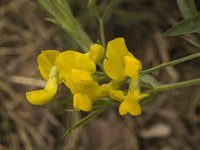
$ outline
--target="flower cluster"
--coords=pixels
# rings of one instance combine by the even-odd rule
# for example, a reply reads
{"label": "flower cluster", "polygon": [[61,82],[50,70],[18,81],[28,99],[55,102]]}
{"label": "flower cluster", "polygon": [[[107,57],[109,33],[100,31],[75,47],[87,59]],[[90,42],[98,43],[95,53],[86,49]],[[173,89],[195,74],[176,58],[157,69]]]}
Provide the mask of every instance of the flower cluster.
{"label": "flower cluster", "polygon": [[[64,83],[70,90],[73,95],[73,106],[76,110],[89,111],[92,109],[92,105],[97,101],[103,98],[107,97],[120,103],[119,110],[120,115],[124,115],[128,113],[132,115],[136,116],[141,114],[141,109],[139,101],[148,96],[148,94],[141,94],[139,84],[139,74],[142,69],[142,66],[139,60],[134,57],[128,50],[126,46],[125,42],[123,38],[116,38],[108,43],[105,54],[104,53],[104,49],[101,45],[97,44],[92,44],[90,47],[89,52],[85,54],[72,50],[67,50],[63,52],[60,52],[56,50],[47,50],[43,51],[38,57],[38,68],[42,77],[47,81],[46,87],[42,90],[31,91],[26,93],[27,100],[32,104],[37,105],[42,105],[51,102],[54,98],[57,92],[57,88],[58,84]],[[97,77],[97,70],[96,68],[97,64],[101,66],[103,61],[103,73],[107,76],[108,82],[102,81],[98,75]],[[123,88],[124,82],[129,84],[128,90]]]}

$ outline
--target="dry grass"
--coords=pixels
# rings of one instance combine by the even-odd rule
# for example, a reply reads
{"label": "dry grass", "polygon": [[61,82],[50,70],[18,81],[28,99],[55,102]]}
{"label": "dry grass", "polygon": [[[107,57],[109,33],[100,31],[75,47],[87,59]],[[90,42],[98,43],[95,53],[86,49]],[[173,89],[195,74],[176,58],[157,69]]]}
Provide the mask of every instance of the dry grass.
{"label": "dry grass", "polygon": [[[5,150],[19,150],[23,149],[30,150],[39,150],[46,149],[50,150],[59,149],[72,149],[119,150],[123,149],[130,150],[148,149],[149,150],[161,149],[165,150],[178,149],[198,149],[200,137],[200,121],[199,117],[200,113],[200,87],[198,86],[177,90],[160,95],[153,105],[144,106],[143,116],[136,118],[128,117],[121,117],[114,111],[117,109],[111,109],[102,116],[94,120],[83,128],[77,130],[67,138],[63,139],[60,138],[63,134],[65,130],[75,122],[79,120],[82,114],[73,112],[69,112],[65,113],[65,106],[59,105],[55,102],[45,106],[39,107],[35,107],[27,103],[24,95],[26,91],[44,86],[44,83],[38,75],[36,60],[37,55],[43,49],[62,49],[62,43],[59,37],[59,29],[50,23],[43,20],[46,14],[41,9],[36,2],[32,1],[24,0],[17,1],[13,0],[1,0],[0,7],[0,75],[0,149]],[[121,25],[112,18],[113,24],[106,24],[106,27],[109,32],[108,38],[112,38],[120,35],[126,37],[129,48],[138,49],[135,53],[144,63],[144,67],[148,67],[193,53],[199,50],[186,43],[182,38],[171,38],[167,39],[162,37],[162,32],[171,25],[176,23],[176,19],[181,16],[176,11],[174,16],[152,6],[151,15],[157,15],[156,20],[150,21],[147,16],[147,22],[142,22],[140,27],[135,31],[131,25],[136,26],[130,21],[131,26]],[[157,73],[153,74],[163,82],[171,82],[199,77],[200,73],[199,67],[200,63],[198,59]],[[134,10],[140,9],[145,12],[148,10],[148,5],[139,4],[135,9],[133,5],[126,5],[120,8],[129,10],[134,8]],[[199,36],[191,34],[188,38],[198,41],[200,40]],[[149,23],[150,29],[144,28],[146,23]],[[137,34],[133,34],[139,31],[144,31]],[[166,5],[166,9],[170,6]],[[170,9],[174,9],[174,5]],[[119,30],[122,26],[123,30]],[[151,33],[148,33],[151,28]]]}

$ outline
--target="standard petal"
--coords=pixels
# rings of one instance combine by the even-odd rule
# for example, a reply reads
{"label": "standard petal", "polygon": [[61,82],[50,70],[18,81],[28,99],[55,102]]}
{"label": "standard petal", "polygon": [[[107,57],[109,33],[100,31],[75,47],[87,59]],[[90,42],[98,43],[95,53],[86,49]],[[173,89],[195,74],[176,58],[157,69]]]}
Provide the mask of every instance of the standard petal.
{"label": "standard petal", "polygon": [[73,104],[75,109],[80,110],[86,111],[90,111],[92,108],[92,102],[88,96],[82,93],[78,93],[74,95]]}
{"label": "standard petal", "polygon": [[119,59],[118,61],[116,57],[112,58],[110,58],[106,59],[105,57],[103,64],[105,72],[110,78],[114,80],[119,81],[123,80],[125,76],[124,73],[124,69],[122,61],[120,63]]}
{"label": "standard petal", "polygon": [[117,55],[121,57],[124,56],[122,57],[126,56],[130,55],[130,54],[126,46],[125,41],[123,38],[116,38],[116,39],[109,41],[108,44],[106,52],[106,55],[109,59],[109,57],[113,57],[113,54],[116,53],[115,55]]}
{"label": "standard petal", "polygon": [[125,44],[125,42],[123,38],[118,38],[109,42],[106,51],[106,57],[108,58],[105,58],[103,63],[104,67],[106,73],[111,79],[120,81],[121,79],[122,81],[125,75],[124,72],[124,56],[129,55],[128,49],[127,48]]}
{"label": "standard petal", "polygon": [[137,80],[139,75],[139,71],[141,71],[142,67],[142,66],[139,60],[132,56],[126,56],[124,57],[125,65],[125,75]]}
{"label": "standard petal", "polygon": [[38,56],[37,61],[39,66],[38,67],[39,70],[42,77],[46,80],[48,80],[48,78],[51,68],[55,65],[55,61],[56,57],[60,54],[60,52],[56,50],[44,50],[46,51],[42,51],[42,53]]}
{"label": "standard petal", "polygon": [[57,57],[55,62],[56,66],[57,67],[59,71],[63,76],[64,77],[71,73],[71,70],[75,68],[76,69],[86,70],[87,71],[92,73],[95,72],[96,68],[95,63],[87,56],[83,54],[72,50],[69,50],[62,53]]}

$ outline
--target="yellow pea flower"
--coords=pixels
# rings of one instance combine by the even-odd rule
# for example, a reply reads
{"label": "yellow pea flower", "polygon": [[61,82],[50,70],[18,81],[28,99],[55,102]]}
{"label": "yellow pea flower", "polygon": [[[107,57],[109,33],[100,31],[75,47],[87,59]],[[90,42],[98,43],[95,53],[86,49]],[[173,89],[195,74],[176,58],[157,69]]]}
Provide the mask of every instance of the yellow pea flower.
{"label": "yellow pea flower", "polygon": [[38,68],[42,77],[48,82],[43,90],[37,90],[29,92],[26,93],[26,97],[28,101],[32,104],[37,105],[41,105],[51,102],[54,97],[57,91],[57,84],[62,82],[62,78],[61,75],[59,75],[58,71],[55,66],[55,61],[56,57],[60,54],[60,52],[56,50],[45,50],[39,55],[37,60],[38,64]]}
{"label": "yellow pea flower", "polygon": [[29,103],[36,105],[41,105],[51,102],[55,95],[57,91],[58,77],[58,71],[55,66],[51,69],[47,83],[44,89],[42,90],[37,90],[29,92],[26,93],[26,97]]}
{"label": "yellow pea flower", "polygon": [[104,67],[106,73],[111,79],[119,81],[123,80],[125,76],[131,77],[133,79],[138,79],[139,70],[140,71],[142,70],[142,66],[139,60],[134,57],[128,50],[126,46],[125,42],[123,38],[117,38],[109,42],[108,43],[106,51],[106,58],[105,58],[103,63]]}
{"label": "yellow pea flower", "polygon": [[62,53],[57,57],[55,62],[56,66],[61,74],[63,76],[65,80],[65,84],[71,91],[74,95],[74,101],[73,99],[74,107],[75,109],[80,110],[87,111],[91,110],[92,106],[91,108],[92,102],[93,102],[99,97],[101,92],[99,84],[93,79],[92,75],[96,70],[96,66],[94,62],[87,56],[81,53],[75,51],[69,50]]}
{"label": "yellow pea flower", "polygon": [[139,101],[148,96],[150,95],[146,94],[141,94],[138,92],[129,92],[131,93],[127,93],[129,94],[123,98],[125,99],[121,102],[119,109],[120,116],[121,115],[127,115],[125,114],[129,113],[134,116],[142,115],[141,114],[141,107],[139,103]]}
{"label": "yellow pea flower", "polygon": [[137,116],[141,114],[141,108],[139,102],[139,101],[148,96],[148,94],[140,94],[140,90],[138,89],[133,90],[135,91],[129,91],[129,93],[125,96],[123,92],[124,91],[118,90],[116,90],[110,89],[109,92],[110,97],[113,99],[121,102],[119,109],[120,116],[121,115],[127,115],[125,114],[129,113],[134,116]]}
{"label": "yellow pea flower", "polygon": [[104,54],[104,49],[101,45],[97,44],[92,44],[90,47],[90,49],[88,53],[86,54],[89,55],[90,59],[92,59],[95,63],[101,60],[102,58],[103,60]]}

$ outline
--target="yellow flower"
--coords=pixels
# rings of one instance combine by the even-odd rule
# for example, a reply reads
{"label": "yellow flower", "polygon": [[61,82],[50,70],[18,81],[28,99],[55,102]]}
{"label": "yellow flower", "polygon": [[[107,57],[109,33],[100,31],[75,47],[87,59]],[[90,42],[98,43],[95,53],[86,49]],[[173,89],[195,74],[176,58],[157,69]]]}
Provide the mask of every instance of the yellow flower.
{"label": "yellow flower", "polygon": [[55,50],[45,50],[39,55],[37,60],[38,64],[38,68],[42,77],[48,82],[43,90],[37,90],[29,92],[26,93],[26,97],[28,101],[32,104],[37,105],[42,105],[48,103],[53,100],[54,97],[57,91],[57,84],[62,82],[62,78],[59,74],[58,71],[54,65],[55,65],[55,61],[56,57],[60,54],[60,52]]}
{"label": "yellow flower", "polygon": [[134,57],[128,50],[126,46],[125,42],[123,38],[116,38],[108,43],[108,44],[106,52],[106,58],[105,58],[103,63],[104,67],[106,73],[111,79],[119,81],[123,80],[125,76],[131,77],[133,79],[138,79],[139,70],[140,71],[142,70],[142,66],[139,60]]}
{"label": "yellow flower", "polygon": [[51,102],[55,95],[57,91],[58,77],[58,71],[55,66],[51,69],[47,83],[44,89],[42,90],[37,90],[29,92],[26,93],[26,97],[28,101],[32,104],[37,105],[41,105]]}
{"label": "yellow flower", "polygon": [[135,91],[129,91],[129,93],[125,96],[123,92],[124,91],[118,90],[116,90],[110,89],[109,92],[110,97],[113,99],[121,102],[119,109],[120,116],[121,115],[127,115],[125,114],[129,113],[134,116],[137,116],[141,114],[141,108],[139,102],[139,101],[148,96],[148,94],[140,94],[140,90],[138,89],[133,90]]}
{"label": "yellow flower", "polygon": [[74,101],[73,99],[74,107],[75,109],[80,110],[87,111],[91,110],[92,103],[100,96],[100,92],[101,92],[99,84],[93,79],[92,75],[96,70],[96,66],[94,62],[87,56],[81,53],[75,51],[69,50],[62,53],[56,58],[56,63],[55,61],[56,66],[58,69],[60,74],[64,77],[65,81],[64,80],[65,85],[69,88],[74,95]]}
{"label": "yellow flower", "polygon": [[97,62],[101,60],[102,58],[103,60],[104,54],[104,49],[101,45],[97,44],[93,44],[90,46],[90,50],[87,54],[90,58],[91,59],[96,63]]}
{"label": "yellow flower", "polygon": [[146,94],[140,94],[139,90],[135,90],[134,92],[129,92],[127,96],[125,96],[123,101],[122,101],[120,105],[119,110],[120,115],[127,115],[125,114],[129,113],[134,116],[137,116],[141,114],[141,105],[140,107],[139,101],[148,96],[150,95]]}

